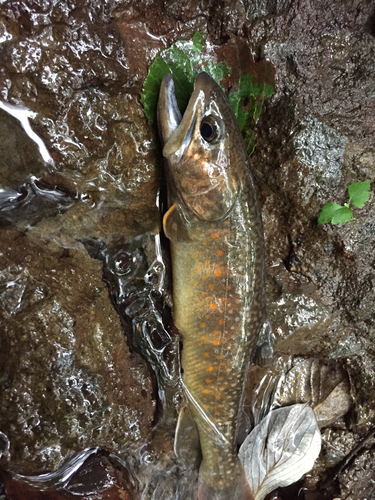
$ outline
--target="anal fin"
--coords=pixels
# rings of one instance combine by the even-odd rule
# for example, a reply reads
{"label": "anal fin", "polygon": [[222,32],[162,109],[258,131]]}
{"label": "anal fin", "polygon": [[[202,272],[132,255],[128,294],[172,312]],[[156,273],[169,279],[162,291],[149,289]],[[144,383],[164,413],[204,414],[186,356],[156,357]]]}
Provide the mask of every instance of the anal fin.
{"label": "anal fin", "polygon": [[186,468],[190,467],[198,469],[201,461],[201,455],[199,433],[196,424],[188,407],[184,407],[180,412],[176,429],[174,447],[175,454],[179,460]]}

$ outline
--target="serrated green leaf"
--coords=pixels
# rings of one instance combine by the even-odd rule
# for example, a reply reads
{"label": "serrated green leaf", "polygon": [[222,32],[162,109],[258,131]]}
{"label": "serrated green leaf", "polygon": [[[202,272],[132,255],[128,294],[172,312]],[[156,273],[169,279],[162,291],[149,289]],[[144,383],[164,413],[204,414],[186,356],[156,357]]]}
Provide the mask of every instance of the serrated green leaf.
{"label": "serrated green leaf", "polygon": [[333,216],[336,211],[341,209],[343,207],[335,203],[330,202],[323,206],[323,207],[318,219],[318,223],[319,225],[327,223],[331,221]]}
{"label": "serrated green leaf", "polygon": [[349,198],[349,203],[353,203],[356,207],[360,208],[363,207],[366,202],[370,196],[370,180],[365,180],[367,181],[354,183],[348,186],[348,190],[350,199]]}
{"label": "serrated green leaf", "polygon": [[194,47],[196,48],[198,52],[202,52],[204,47],[204,45],[203,45],[206,38],[206,36],[199,32],[197,32],[193,35],[192,39]]}
{"label": "serrated green leaf", "polygon": [[150,70],[148,76],[145,80],[143,87],[143,91],[141,94],[141,102],[144,108],[144,111],[149,123],[154,123],[155,119],[156,108],[158,100],[159,92],[161,83],[165,75],[169,73],[169,67],[165,61],[158,55],[152,63],[153,69],[152,73]]}
{"label": "serrated green leaf", "polygon": [[271,85],[263,83],[253,83],[254,76],[248,73],[241,75],[239,82],[239,90],[233,91],[229,93],[228,98],[230,105],[236,116],[240,129],[243,133],[247,151],[249,156],[253,153],[255,146],[255,136],[253,129],[260,115],[263,105],[264,99],[272,94],[274,89]]}
{"label": "serrated green leaf", "polygon": [[[225,63],[215,63],[205,57],[205,51],[207,47],[205,40],[205,36],[198,32],[193,35],[192,41],[178,41],[170,47],[160,52],[151,65],[142,90],[141,99],[146,116],[150,124],[156,123],[156,111],[159,91],[161,82],[166,74],[172,74],[175,85],[175,93],[177,102],[182,114],[186,107],[194,86],[194,81],[199,72],[205,71],[219,83],[231,73],[231,68]],[[256,138],[253,130],[254,126],[260,115],[264,99],[271,95],[274,90],[273,86],[265,83],[254,83],[254,75],[247,73],[241,73],[238,84],[238,89],[230,92],[228,98],[242,132],[249,156],[254,151]]]}
{"label": "serrated green leaf", "polygon": [[354,220],[353,215],[351,209],[346,206],[341,206],[335,203],[327,203],[323,208],[318,219],[318,224],[320,225],[325,223],[330,222],[334,225],[339,224],[343,224],[351,220]]}
{"label": "serrated green leaf", "polygon": [[334,225],[339,224],[343,224],[349,221],[354,220],[353,214],[350,208],[343,206],[344,207],[340,207],[340,209],[335,211],[332,217],[331,223]]}
{"label": "serrated green leaf", "polygon": [[176,99],[181,112],[183,113],[187,105],[189,99],[194,87],[194,81],[196,77],[201,71],[205,71],[220,84],[221,80],[230,74],[230,70],[226,64],[219,63],[215,64],[211,61],[205,61],[203,51],[205,47],[205,37],[202,33],[196,32],[193,36],[192,40],[184,41],[178,41],[170,47],[160,52],[151,65],[147,76],[144,83],[141,95],[141,102],[143,105],[146,116],[150,124],[156,124],[156,113],[158,97],[161,83],[165,75],[171,74],[174,81]]}

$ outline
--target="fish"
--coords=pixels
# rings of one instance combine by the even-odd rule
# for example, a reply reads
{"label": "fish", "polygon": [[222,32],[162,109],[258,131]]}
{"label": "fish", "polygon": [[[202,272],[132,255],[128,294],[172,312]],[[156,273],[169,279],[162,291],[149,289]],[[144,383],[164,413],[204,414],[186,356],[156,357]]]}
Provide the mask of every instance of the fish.
{"label": "fish", "polygon": [[163,227],[171,247],[174,322],[182,339],[182,381],[188,402],[185,416],[193,420],[193,425],[178,424],[179,429],[196,428],[198,444],[201,452],[198,486],[198,500],[253,500],[254,498],[237,455],[236,433],[244,400],[244,390],[249,366],[256,350],[258,337],[265,320],[264,240],[260,207],[254,182],[250,172],[249,161],[236,118],[221,87],[204,71],[195,78],[193,91],[183,116],[179,110],[174,91],[174,83],[171,75],[166,75],[162,81],[158,103],[158,124],[163,150],[168,198],[168,209],[163,218]]}

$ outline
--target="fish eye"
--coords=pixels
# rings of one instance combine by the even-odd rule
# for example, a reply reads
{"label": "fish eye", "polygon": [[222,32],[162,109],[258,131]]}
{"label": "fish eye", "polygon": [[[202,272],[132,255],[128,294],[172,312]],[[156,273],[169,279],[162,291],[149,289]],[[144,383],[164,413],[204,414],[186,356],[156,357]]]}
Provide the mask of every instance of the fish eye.
{"label": "fish eye", "polygon": [[206,116],[208,117],[204,117],[200,125],[200,133],[202,137],[206,142],[211,143],[218,138],[219,134],[219,128],[217,123],[215,119],[211,116]]}

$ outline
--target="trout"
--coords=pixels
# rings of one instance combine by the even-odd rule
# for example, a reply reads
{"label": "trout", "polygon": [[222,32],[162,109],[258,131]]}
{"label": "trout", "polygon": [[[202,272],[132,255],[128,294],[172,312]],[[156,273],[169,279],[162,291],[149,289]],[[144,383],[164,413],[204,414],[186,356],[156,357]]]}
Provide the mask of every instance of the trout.
{"label": "trout", "polygon": [[158,121],[165,159],[169,209],[163,219],[164,232],[170,240],[173,282],[174,320],[182,339],[182,378],[187,397],[189,413],[193,417],[198,434],[202,458],[199,471],[198,500],[253,500],[254,498],[237,455],[236,431],[243,402],[245,382],[250,362],[255,350],[259,333],[265,319],[264,272],[264,243],[260,209],[245,147],[235,116],[222,89],[208,74],[202,72],[196,78],[193,91],[184,115],[180,114],[174,92],[174,84],[171,75],[167,75],[162,82],[158,105]]}

